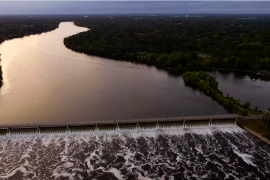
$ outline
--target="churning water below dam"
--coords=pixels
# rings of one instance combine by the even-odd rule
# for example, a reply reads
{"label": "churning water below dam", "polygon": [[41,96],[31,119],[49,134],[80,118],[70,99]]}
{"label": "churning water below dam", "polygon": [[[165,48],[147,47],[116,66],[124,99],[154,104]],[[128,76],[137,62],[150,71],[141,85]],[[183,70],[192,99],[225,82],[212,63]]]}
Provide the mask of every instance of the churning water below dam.
{"label": "churning water below dam", "polygon": [[270,176],[270,147],[261,141],[254,137],[234,124],[229,126],[180,128],[176,128],[121,131],[109,131],[43,134],[13,135],[0,136],[0,179],[4,180],[17,179],[32,179],[36,180],[55,179],[67,179],[74,180],[78,179],[117,180],[128,179],[132,180],[136,179],[141,180],[156,179],[163,180],[196,179],[268,179]]}

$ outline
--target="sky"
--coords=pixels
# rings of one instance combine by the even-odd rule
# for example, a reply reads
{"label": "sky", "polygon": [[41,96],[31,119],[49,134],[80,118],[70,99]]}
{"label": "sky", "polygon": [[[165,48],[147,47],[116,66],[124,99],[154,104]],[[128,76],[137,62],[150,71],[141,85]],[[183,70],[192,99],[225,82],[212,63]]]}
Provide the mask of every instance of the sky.
{"label": "sky", "polygon": [[192,13],[207,13],[230,14],[270,14],[270,1],[127,1],[59,1],[4,1],[0,0],[0,14],[100,14],[123,13]]}

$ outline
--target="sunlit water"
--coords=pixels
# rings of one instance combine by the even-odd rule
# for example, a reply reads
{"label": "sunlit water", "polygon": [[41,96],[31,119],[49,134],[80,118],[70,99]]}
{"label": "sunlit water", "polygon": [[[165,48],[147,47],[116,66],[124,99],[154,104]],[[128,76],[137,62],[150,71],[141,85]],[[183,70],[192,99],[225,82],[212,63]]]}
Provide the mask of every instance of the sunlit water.
{"label": "sunlit water", "polygon": [[213,127],[181,129],[167,129],[137,130],[126,132],[91,132],[64,134],[14,135],[4,136],[0,137],[0,180],[7,180],[30,179],[37,180],[54,179],[77,180],[81,179],[114,180],[121,179],[137,180],[148,180],[152,179],[161,180],[200,179],[269,179],[270,175],[270,147],[261,141],[246,132],[237,126],[232,125],[214,128]]}
{"label": "sunlit water", "polygon": [[65,23],[61,23],[58,29],[44,34],[10,40],[5,42],[0,45],[0,52],[2,55],[2,62],[4,78],[4,85],[1,89],[0,104],[0,124],[31,124],[36,123],[49,124],[53,123],[84,122],[108,120],[116,120],[138,118],[143,118],[190,115],[222,114],[227,113],[224,108],[215,102],[210,98],[197,91],[185,86],[182,77],[174,77],[161,70],[155,68],[128,62],[123,62],[80,54],[72,51],[66,48],[63,43],[63,38],[87,30],[86,28],[78,27],[70,22]]}

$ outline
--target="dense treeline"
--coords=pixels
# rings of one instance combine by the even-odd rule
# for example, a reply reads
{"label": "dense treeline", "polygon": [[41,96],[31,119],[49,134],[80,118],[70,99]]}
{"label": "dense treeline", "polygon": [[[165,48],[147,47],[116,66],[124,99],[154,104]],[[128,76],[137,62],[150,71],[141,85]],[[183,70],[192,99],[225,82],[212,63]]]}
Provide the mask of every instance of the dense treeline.
{"label": "dense treeline", "polygon": [[[249,111],[250,112],[254,112],[254,111],[250,109],[250,103],[248,102],[242,105],[240,103],[240,99],[235,99],[227,94],[225,97],[222,92],[219,90],[218,86],[218,82],[213,77],[206,73],[201,71],[199,72],[194,71],[192,72],[185,72],[183,76],[186,85],[188,85],[194,88],[198,89],[215,100],[220,104],[230,111],[233,111],[242,115],[247,115]],[[259,111],[258,110],[256,106],[255,108],[255,112]]]}
{"label": "dense treeline", "polygon": [[[165,69],[181,70],[192,69],[203,69],[209,67],[229,68],[251,70],[270,69],[270,18],[266,16],[262,16],[255,18],[248,16],[242,16],[247,19],[239,19],[240,16],[222,16],[192,17],[188,18],[184,17],[168,16],[115,16],[91,17],[75,20],[76,25],[87,27],[91,29],[90,31],[81,33],[67,38],[64,41],[65,45],[70,49],[88,54],[123,60],[127,60],[156,65]],[[202,54],[211,56],[204,56],[198,59],[197,54],[201,57]]]}
{"label": "dense treeline", "polygon": [[22,37],[27,35],[38,34],[56,29],[63,18],[56,18],[52,16],[34,16],[22,15],[18,16],[12,15],[7,15],[5,16],[0,16],[0,43],[4,42],[3,41],[15,38]]}

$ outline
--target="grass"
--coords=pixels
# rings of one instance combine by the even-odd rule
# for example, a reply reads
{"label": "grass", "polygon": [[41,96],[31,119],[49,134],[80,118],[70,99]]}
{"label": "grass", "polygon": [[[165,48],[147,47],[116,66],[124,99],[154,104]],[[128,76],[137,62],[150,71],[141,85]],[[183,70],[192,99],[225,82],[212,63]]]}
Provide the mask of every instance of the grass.
{"label": "grass", "polygon": [[252,109],[243,107],[241,108],[245,110],[250,114],[253,115],[262,115],[263,113],[264,112],[258,111],[256,111]]}
{"label": "grass", "polygon": [[269,138],[270,136],[270,125],[267,125],[269,126],[265,129],[261,123],[259,122],[261,121],[255,120],[251,120],[243,122],[243,125],[259,134],[263,136],[264,137],[265,137]]}
{"label": "grass", "polygon": [[250,115],[261,115],[264,113],[261,111],[256,111],[250,108],[246,108],[246,107],[240,105],[236,105],[234,106],[238,108],[239,109],[235,112],[238,114],[242,114],[240,113],[244,110],[245,111]]}

